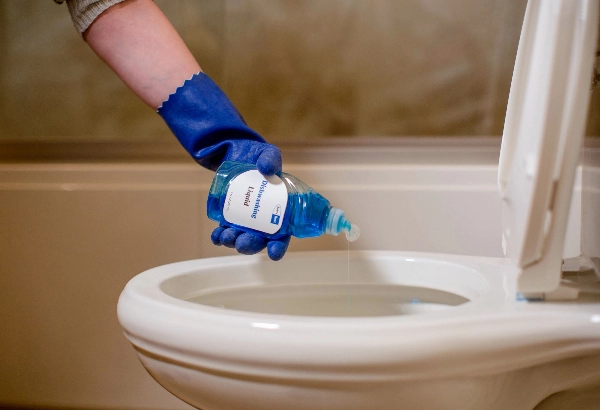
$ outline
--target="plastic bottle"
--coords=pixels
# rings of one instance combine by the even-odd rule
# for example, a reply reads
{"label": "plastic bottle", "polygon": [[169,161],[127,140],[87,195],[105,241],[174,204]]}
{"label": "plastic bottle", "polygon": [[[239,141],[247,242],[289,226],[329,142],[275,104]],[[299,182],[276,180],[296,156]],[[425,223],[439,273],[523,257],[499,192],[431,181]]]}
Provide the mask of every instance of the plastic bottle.
{"label": "plastic bottle", "polygon": [[270,177],[264,177],[253,164],[225,161],[217,170],[210,189],[207,204],[207,213],[209,218],[219,223],[234,227],[244,231],[259,234],[270,239],[276,239],[288,234],[299,238],[316,237],[324,234],[337,235],[344,230],[348,241],[355,241],[359,235],[359,228],[346,219],[343,210],[331,206],[328,200],[301,181],[292,175],[282,172]]}

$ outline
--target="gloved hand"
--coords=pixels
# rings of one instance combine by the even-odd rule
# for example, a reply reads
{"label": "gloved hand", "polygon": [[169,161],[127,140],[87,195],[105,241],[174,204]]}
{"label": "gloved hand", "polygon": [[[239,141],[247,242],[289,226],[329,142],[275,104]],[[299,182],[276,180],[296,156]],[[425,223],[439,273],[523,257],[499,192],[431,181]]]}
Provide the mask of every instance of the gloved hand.
{"label": "gloved hand", "polygon": [[[272,175],[282,170],[281,152],[276,146],[269,144],[259,135],[248,127],[239,113],[219,87],[204,73],[200,72],[184,82],[157,110],[182,145],[199,164],[211,170],[215,171],[223,161],[228,160],[255,164],[259,172],[266,176]],[[289,235],[277,240],[268,240],[261,236],[241,231],[222,224],[212,232],[211,239],[214,244],[234,248],[242,254],[255,254],[267,247],[269,257],[273,260],[279,260],[284,256],[290,241]]]}

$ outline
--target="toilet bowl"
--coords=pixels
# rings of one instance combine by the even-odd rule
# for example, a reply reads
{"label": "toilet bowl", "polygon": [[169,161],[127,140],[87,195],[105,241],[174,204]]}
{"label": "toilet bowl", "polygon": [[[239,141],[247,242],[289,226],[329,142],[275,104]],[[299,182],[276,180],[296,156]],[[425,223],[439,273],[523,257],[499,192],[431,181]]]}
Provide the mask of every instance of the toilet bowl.
{"label": "toilet bowl", "polygon": [[505,259],[382,251],[352,252],[348,279],[347,251],[291,254],[276,264],[261,256],[238,256],[181,262],[152,269],[132,278],[122,293],[118,307],[119,320],[147,370],[162,386],[186,402],[201,409],[530,409],[553,393],[594,385],[600,393],[600,294],[581,294],[577,302],[532,302],[515,299],[516,271]]}
{"label": "toilet bowl", "polygon": [[290,254],[276,264],[263,256],[238,256],[181,262],[151,269],[133,278],[124,289],[118,303],[119,321],[147,371],[166,389],[189,404],[204,410],[239,409],[356,409],[513,410],[548,409],[595,409],[600,400],[600,277],[592,265],[572,273],[563,268],[562,252],[574,176],[585,125],[598,24],[598,0],[538,0],[529,2],[522,31],[506,117],[499,171],[499,190],[503,200],[503,242],[506,258],[497,258],[385,251],[351,252],[317,252]]}

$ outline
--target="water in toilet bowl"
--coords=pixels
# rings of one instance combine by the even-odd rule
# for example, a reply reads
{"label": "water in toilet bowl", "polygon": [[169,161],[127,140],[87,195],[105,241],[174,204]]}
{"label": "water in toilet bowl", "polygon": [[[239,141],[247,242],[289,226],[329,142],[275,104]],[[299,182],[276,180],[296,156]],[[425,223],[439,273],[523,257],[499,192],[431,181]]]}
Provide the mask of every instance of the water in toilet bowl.
{"label": "water in toilet bowl", "polygon": [[292,285],[231,288],[192,297],[187,301],[204,305],[247,312],[279,314],[298,316],[342,317],[359,317],[392,316],[442,311],[469,301],[465,298],[449,292],[428,288],[387,284],[333,283],[331,284],[300,284]]}

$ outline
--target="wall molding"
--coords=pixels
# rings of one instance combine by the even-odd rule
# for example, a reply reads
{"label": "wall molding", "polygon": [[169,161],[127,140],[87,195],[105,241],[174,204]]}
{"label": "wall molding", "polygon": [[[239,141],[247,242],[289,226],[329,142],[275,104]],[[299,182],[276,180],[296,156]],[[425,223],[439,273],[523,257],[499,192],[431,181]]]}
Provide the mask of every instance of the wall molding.
{"label": "wall molding", "polygon": [[[308,144],[289,144],[280,146],[286,163],[362,163],[422,163],[497,164],[501,139],[496,137],[348,137],[346,138],[327,138]],[[0,142],[0,163],[31,162],[52,162],[56,163],[75,162],[167,162],[190,163],[191,159],[174,138],[163,142],[55,142],[41,141],[19,142]]]}

